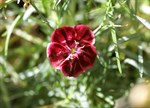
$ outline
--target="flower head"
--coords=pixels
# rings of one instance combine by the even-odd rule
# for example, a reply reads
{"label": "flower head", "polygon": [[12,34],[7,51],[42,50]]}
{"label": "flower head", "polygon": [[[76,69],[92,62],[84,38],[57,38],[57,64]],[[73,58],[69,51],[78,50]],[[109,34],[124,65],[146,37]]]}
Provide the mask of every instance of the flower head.
{"label": "flower head", "polygon": [[76,77],[80,74],[84,72],[86,70],[92,67],[93,67],[95,59],[96,59],[96,49],[93,44],[95,43],[95,40],[93,32],[86,26],[84,25],[77,25],[72,27],[68,26],[65,26],[57,29],[52,33],[51,38],[51,42],[52,43],[48,44],[47,51],[47,56],[50,60],[51,65],[55,68],[58,69],[60,69],[65,76],[71,76]]}

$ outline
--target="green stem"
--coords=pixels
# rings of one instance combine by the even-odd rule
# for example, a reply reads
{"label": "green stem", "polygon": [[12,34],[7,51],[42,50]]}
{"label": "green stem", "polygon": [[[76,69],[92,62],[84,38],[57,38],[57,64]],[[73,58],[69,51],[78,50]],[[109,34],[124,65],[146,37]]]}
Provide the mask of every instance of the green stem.
{"label": "green stem", "polygon": [[47,24],[49,28],[53,31],[54,29],[49,23],[46,18],[42,15],[34,3],[31,1],[31,4],[35,9],[40,16],[43,21]]}
{"label": "green stem", "polygon": [[120,59],[118,47],[118,44],[116,32],[114,24],[113,20],[114,21],[113,15],[114,11],[113,9],[112,0],[109,0],[108,3],[108,4],[110,8],[110,10],[108,14],[110,15],[108,16],[110,19],[110,25],[112,26],[111,29],[112,40],[114,44],[115,48],[115,54],[116,56],[118,69],[121,74],[122,74],[122,69]]}
{"label": "green stem", "polygon": [[105,24],[106,21],[109,15],[110,10],[111,8],[110,4],[111,0],[109,0],[107,3],[106,15],[105,16],[103,19],[102,23],[94,30],[94,35],[97,36],[99,31],[102,29]]}

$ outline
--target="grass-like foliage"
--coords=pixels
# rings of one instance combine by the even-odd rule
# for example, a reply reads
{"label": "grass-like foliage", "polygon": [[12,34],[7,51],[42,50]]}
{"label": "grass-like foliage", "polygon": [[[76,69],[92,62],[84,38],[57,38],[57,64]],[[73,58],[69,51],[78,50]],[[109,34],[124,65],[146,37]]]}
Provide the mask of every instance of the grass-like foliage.
{"label": "grass-like foliage", "polygon": [[[110,108],[114,107],[116,99],[128,94],[128,92],[131,86],[139,81],[150,81],[150,25],[149,21],[150,7],[149,8],[150,0],[0,0],[0,74],[0,108]],[[68,77],[64,76],[60,71],[55,69],[50,65],[49,60],[46,55],[46,50],[47,46],[50,41],[50,37],[53,31],[58,28],[66,25],[71,26],[77,25],[78,24],[83,24],[88,26],[94,33],[96,41],[95,40],[95,45],[97,52],[97,57],[94,66],[76,78]]]}

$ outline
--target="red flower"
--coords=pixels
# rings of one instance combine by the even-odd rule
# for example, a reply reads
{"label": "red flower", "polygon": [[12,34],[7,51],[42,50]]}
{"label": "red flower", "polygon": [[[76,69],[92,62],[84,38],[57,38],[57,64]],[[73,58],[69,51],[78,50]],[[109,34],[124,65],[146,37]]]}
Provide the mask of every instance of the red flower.
{"label": "red flower", "polygon": [[47,50],[47,55],[50,60],[50,62],[53,67],[61,70],[65,76],[71,76],[76,77],[80,74],[84,72],[85,70],[90,68],[93,67],[95,59],[96,59],[96,49],[93,45],[95,41],[94,35],[93,33],[87,26],[83,25],[77,25],[73,27],[67,26],[66,26],[59,28],[54,31],[51,36],[51,43],[48,45]]}

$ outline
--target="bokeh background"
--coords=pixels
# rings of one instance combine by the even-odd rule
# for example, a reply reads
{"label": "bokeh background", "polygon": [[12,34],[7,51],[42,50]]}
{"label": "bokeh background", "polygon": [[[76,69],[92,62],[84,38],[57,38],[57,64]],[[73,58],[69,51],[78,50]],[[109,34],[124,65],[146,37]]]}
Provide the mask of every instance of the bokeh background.
{"label": "bokeh background", "polygon": [[[150,78],[150,22],[150,1],[148,0],[23,0],[0,0],[0,108],[113,108],[115,105],[115,100],[123,96],[127,96],[132,86],[139,82],[149,82]],[[56,28],[68,25],[73,26],[78,24],[85,24],[93,30],[96,40],[95,44],[98,54],[94,67],[88,70],[76,78],[68,77],[64,76],[60,71],[55,69],[49,64],[49,60],[46,56],[46,49],[47,45],[50,41],[50,35]]]}

